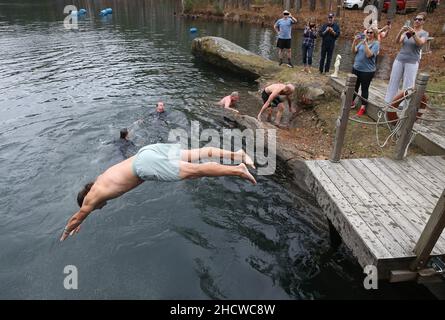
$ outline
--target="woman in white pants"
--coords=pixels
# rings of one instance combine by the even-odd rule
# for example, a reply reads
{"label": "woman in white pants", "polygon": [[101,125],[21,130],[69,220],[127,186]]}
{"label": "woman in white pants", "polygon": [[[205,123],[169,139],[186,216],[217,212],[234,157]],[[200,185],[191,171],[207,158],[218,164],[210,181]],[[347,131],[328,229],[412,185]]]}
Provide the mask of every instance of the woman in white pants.
{"label": "woman in white pants", "polygon": [[385,98],[385,102],[390,103],[398,93],[400,82],[403,79],[402,88],[403,90],[414,87],[417,73],[419,66],[421,48],[426,42],[429,35],[427,31],[423,30],[423,25],[426,19],[426,13],[423,12],[416,15],[414,19],[414,27],[412,28],[407,25],[401,28],[396,38],[396,42],[402,43],[402,47],[393,64],[389,84]]}

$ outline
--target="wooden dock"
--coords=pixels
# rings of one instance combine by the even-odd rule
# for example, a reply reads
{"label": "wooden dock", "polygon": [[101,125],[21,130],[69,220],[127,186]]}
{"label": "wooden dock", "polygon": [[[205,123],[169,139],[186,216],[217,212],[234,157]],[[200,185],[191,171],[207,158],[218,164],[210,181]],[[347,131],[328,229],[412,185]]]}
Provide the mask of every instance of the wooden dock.
{"label": "wooden dock", "polygon": [[[445,122],[426,122],[422,123],[418,121],[414,125],[413,129],[416,134],[413,144],[417,146],[427,154],[432,155],[440,155],[445,154]],[[378,106],[384,105],[384,98],[388,83],[382,80],[374,79],[369,90],[369,102],[367,109],[367,115],[371,118],[375,120],[378,118],[377,113],[379,110]],[[330,84],[335,90],[339,92],[343,91],[345,87],[346,77],[344,76],[337,77],[339,78],[330,77]],[[445,118],[445,107],[443,110],[433,111],[428,111],[427,117],[431,118]]]}
{"label": "wooden dock", "polygon": [[[337,163],[326,160],[305,161],[309,170],[305,181],[329,220],[338,232],[361,266],[372,265],[377,266],[380,279],[389,279],[392,270],[409,270],[409,266],[417,258],[414,249],[445,187],[445,156],[420,156],[401,160],[393,160],[386,158],[341,160]],[[445,257],[445,232],[443,232],[434,247],[432,255]]]}

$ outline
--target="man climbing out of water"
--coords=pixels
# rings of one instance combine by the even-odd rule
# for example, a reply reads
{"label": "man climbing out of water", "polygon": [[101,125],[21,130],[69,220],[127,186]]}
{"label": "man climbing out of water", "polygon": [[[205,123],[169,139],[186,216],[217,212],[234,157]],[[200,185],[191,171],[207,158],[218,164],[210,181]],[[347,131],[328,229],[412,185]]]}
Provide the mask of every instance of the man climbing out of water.
{"label": "man climbing out of water", "polygon": [[[80,210],[70,218],[59,241],[65,240],[69,236],[79,232],[81,224],[91,212],[97,209],[101,209],[106,205],[108,200],[116,198],[137,187],[146,180],[169,181],[174,181],[204,177],[237,176],[256,185],[256,180],[250,173],[245,164],[255,169],[252,159],[242,150],[235,152],[209,147],[182,151],[179,144],[152,144],[141,148],[136,155],[121,162],[109,168],[94,181],[89,183],[78,193],[77,200]],[[204,159],[208,159],[214,157],[229,159],[236,161],[242,161],[242,163],[236,166],[222,165],[215,162],[199,163],[192,163]]]}
{"label": "man climbing out of water", "polygon": [[230,95],[226,96],[219,101],[218,104],[226,109],[232,110],[233,111],[237,113],[239,113],[239,111],[235,109],[234,108],[239,100],[239,93],[235,91],[236,92],[232,92]]}
{"label": "man climbing out of water", "polygon": [[274,83],[268,86],[262,91],[262,95],[263,105],[257,117],[258,121],[261,121],[261,116],[264,111],[268,108],[268,113],[267,120],[271,121],[272,112],[272,108],[276,108],[277,112],[275,118],[275,125],[280,126],[281,117],[284,110],[284,102],[280,96],[282,95],[286,96],[290,113],[296,113],[296,110],[292,110],[292,104],[291,95],[295,92],[295,87],[291,84]]}

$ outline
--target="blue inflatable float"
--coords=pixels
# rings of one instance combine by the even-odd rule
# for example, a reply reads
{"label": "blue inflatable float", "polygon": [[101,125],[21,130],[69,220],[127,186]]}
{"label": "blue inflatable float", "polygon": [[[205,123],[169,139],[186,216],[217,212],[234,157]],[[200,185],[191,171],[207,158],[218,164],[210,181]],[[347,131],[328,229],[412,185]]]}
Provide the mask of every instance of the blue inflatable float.
{"label": "blue inflatable float", "polygon": [[73,16],[81,16],[86,14],[88,12],[84,9],[80,9],[79,11],[76,11],[74,10],[69,13]]}
{"label": "blue inflatable float", "polygon": [[190,32],[193,33],[197,32],[197,28],[193,27],[191,29],[190,27]]}
{"label": "blue inflatable float", "polygon": [[112,14],[112,8],[108,8],[101,10],[99,14],[101,16],[105,16],[111,14]]}

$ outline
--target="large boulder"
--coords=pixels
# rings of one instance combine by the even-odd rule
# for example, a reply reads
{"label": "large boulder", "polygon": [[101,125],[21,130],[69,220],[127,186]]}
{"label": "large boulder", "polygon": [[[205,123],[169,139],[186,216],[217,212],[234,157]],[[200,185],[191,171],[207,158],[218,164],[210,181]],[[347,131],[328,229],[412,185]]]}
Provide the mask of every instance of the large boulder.
{"label": "large boulder", "polygon": [[192,53],[197,57],[207,62],[236,73],[244,75],[254,79],[280,71],[280,69],[275,62],[255,54],[223,38],[217,37],[201,37],[193,40],[192,45]]}

